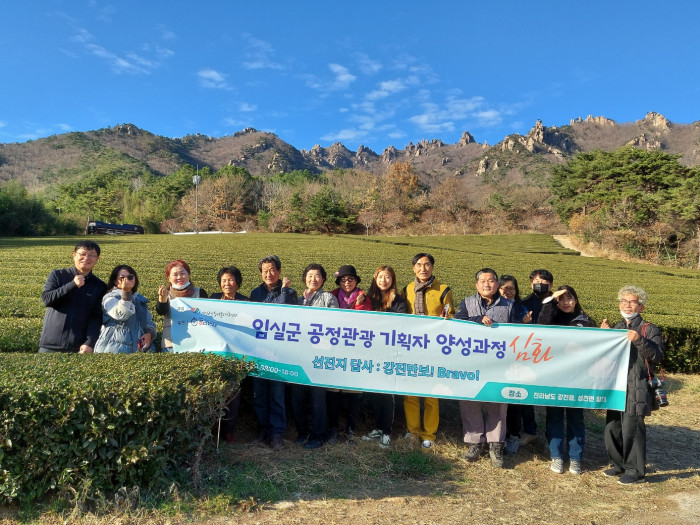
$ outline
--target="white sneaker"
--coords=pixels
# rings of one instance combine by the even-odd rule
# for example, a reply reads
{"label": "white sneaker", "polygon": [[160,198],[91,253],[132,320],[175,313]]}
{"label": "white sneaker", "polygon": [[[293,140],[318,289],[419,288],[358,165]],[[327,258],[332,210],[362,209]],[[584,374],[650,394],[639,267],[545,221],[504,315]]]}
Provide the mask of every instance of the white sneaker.
{"label": "white sneaker", "polygon": [[408,432],[402,437],[406,440],[412,440],[417,439],[417,436],[410,432]]}
{"label": "white sneaker", "polygon": [[387,434],[383,434],[379,443],[380,447],[385,448],[389,448],[390,444],[390,436]]}
{"label": "white sneaker", "polygon": [[434,443],[432,440],[427,440],[427,439],[422,442],[422,447],[428,449],[432,447]]}
{"label": "white sneaker", "polygon": [[563,474],[564,472],[563,461],[561,458],[554,458],[551,462],[550,470],[551,470],[555,473],[559,474]]}
{"label": "white sneaker", "polygon": [[362,437],[362,440],[367,441],[374,441],[379,440],[383,437],[383,433],[382,431],[378,429],[374,429],[368,434]]}
{"label": "white sneaker", "polygon": [[580,475],[582,474],[582,470],[581,461],[571,460],[570,463],[569,471],[571,474]]}

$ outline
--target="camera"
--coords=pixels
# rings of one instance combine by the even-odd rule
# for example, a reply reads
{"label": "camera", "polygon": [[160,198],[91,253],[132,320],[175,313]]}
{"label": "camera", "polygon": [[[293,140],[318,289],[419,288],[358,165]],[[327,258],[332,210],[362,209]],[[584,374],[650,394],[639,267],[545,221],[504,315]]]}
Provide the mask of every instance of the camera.
{"label": "camera", "polygon": [[669,403],[666,390],[664,388],[664,381],[661,379],[655,377],[648,380],[650,389],[653,390],[656,402],[659,407],[665,407],[669,405]]}

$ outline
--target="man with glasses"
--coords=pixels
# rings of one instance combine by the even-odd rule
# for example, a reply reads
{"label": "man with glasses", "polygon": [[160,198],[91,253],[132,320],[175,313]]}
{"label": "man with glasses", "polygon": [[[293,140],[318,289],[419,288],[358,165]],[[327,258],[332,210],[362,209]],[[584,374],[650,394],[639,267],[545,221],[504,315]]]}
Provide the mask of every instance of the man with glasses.
{"label": "man with glasses", "polygon": [[100,248],[98,244],[92,241],[81,241],[76,244],[73,254],[74,265],[69,268],[52,270],[46,282],[42,294],[42,300],[46,308],[40,342],[39,353],[92,353],[100,331],[102,319],[101,300],[106,290],[106,284],[93,274],[92,270],[99,260]]}
{"label": "man with glasses", "polygon": [[[606,425],[604,433],[605,446],[611,465],[603,474],[610,477],[618,477],[619,484],[628,485],[644,482],[646,471],[646,435],[645,416],[650,415],[653,407],[653,400],[648,388],[648,382],[653,374],[655,364],[660,363],[663,358],[665,347],[663,338],[657,326],[642,319],[640,314],[644,311],[648,295],[642,288],[626,284],[618,292],[619,311],[622,318],[613,328],[627,330],[627,338],[630,342],[625,411],[608,410],[606,416]],[[601,328],[612,328],[607,319],[602,319]]]}

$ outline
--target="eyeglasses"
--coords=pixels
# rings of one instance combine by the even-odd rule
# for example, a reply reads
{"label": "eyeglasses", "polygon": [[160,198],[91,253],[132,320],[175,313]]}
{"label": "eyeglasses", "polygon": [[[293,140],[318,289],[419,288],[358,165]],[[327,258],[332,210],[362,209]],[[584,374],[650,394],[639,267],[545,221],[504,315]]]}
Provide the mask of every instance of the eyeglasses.
{"label": "eyeglasses", "polygon": [[354,277],[348,276],[340,279],[340,282],[343,283],[350,282],[354,282],[356,279]]}
{"label": "eyeglasses", "polygon": [[128,275],[120,275],[118,276],[118,280],[127,280],[131,281],[135,279],[135,275],[131,274],[126,274]]}
{"label": "eyeglasses", "polygon": [[75,252],[75,253],[78,257],[83,258],[95,259],[99,257],[97,254],[82,252]]}
{"label": "eyeglasses", "polygon": [[622,305],[639,306],[640,302],[637,300],[632,300],[620,299],[618,303]]}

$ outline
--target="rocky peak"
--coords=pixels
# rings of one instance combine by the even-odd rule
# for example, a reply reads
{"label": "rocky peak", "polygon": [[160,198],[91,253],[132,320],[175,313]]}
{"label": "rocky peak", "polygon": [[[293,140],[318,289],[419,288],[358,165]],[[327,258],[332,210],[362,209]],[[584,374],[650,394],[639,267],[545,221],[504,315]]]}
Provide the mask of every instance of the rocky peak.
{"label": "rocky peak", "polygon": [[649,111],[645,117],[642,122],[664,131],[671,129],[671,123],[667,120],[665,116],[652,111]]}
{"label": "rocky peak", "polygon": [[468,131],[464,131],[458,143],[461,146],[465,146],[471,143],[475,142],[475,140],[473,136]]}
{"label": "rocky peak", "polygon": [[588,122],[601,125],[614,126],[616,125],[616,122],[603,116],[599,116],[593,117],[592,115],[588,115],[585,120],[585,122]]}

